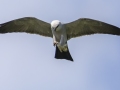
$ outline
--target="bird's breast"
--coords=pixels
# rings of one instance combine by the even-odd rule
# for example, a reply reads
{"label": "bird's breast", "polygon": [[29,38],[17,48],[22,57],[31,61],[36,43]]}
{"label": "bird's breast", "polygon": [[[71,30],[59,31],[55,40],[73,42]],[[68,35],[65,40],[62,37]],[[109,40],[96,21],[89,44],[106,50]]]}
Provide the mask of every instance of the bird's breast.
{"label": "bird's breast", "polygon": [[57,42],[60,42],[61,37],[61,33],[57,32],[55,32],[53,33],[55,37]]}
{"label": "bird's breast", "polygon": [[59,41],[60,43],[61,35],[56,35],[56,39],[58,43]]}

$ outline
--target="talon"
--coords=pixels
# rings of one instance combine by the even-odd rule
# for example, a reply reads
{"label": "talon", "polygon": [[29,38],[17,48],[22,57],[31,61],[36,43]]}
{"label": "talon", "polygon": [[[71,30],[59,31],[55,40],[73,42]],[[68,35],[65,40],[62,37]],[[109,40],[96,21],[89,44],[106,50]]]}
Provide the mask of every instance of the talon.
{"label": "talon", "polygon": [[59,42],[54,42],[53,44],[55,47],[58,43]]}

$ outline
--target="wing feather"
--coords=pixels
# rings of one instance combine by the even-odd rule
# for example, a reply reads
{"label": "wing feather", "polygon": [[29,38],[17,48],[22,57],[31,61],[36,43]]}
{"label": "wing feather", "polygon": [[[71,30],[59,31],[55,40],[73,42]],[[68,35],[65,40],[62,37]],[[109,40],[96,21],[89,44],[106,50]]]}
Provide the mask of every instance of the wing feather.
{"label": "wing feather", "polygon": [[52,34],[50,24],[48,23],[33,17],[25,17],[23,18],[22,18],[14,20],[1,24],[0,25],[0,33],[5,33],[20,32],[24,32],[32,34],[37,34],[49,37],[52,37]]}
{"label": "wing feather", "polygon": [[117,27],[103,22],[91,19],[86,18],[83,18],[79,19],[75,21],[65,24],[67,34],[68,38],[69,39],[80,36],[84,35],[97,34],[95,33],[105,34],[120,35],[120,28]]}

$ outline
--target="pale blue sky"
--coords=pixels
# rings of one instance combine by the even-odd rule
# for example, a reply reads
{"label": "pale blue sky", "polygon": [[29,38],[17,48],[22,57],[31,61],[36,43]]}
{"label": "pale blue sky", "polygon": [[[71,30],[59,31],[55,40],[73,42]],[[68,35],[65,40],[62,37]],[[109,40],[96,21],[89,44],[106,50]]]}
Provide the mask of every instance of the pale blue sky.
{"label": "pale blue sky", "polygon": [[[54,58],[55,50],[53,43],[51,38],[44,37],[42,36],[23,33],[22,34],[16,33],[12,34],[0,34],[0,90],[120,90],[120,37],[118,36],[98,34],[94,35],[80,37],[78,38],[72,39],[68,41],[70,52],[74,60],[74,63],[66,60],[58,60]],[[120,27],[120,1],[118,0],[64,0],[23,0],[0,0],[0,24],[18,18],[31,16],[42,20],[50,23],[52,20],[57,19],[65,23],[70,22],[83,17],[86,18],[90,18],[99,20]]]}

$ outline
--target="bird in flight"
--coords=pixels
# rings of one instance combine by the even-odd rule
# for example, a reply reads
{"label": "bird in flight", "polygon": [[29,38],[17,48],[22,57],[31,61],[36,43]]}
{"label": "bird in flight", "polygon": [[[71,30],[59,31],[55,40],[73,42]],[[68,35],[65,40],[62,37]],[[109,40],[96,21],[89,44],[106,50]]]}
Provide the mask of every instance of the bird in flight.
{"label": "bird in flight", "polygon": [[50,37],[53,38],[53,45],[56,46],[55,58],[58,59],[65,59],[71,61],[73,61],[73,59],[69,51],[67,41],[73,38],[85,35],[98,34],[105,34],[120,35],[120,28],[100,21],[87,18],[81,18],[72,22],[64,24],[62,23],[58,20],[54,20],[50,23],[48,23],[33,17],[23,17],[25,18],[21,18],[6,22],[7,23],[0,24],[0,33],[2,34],[6,33],[19,32],[24,32],[32,34],[38,34],[44,36]]}

